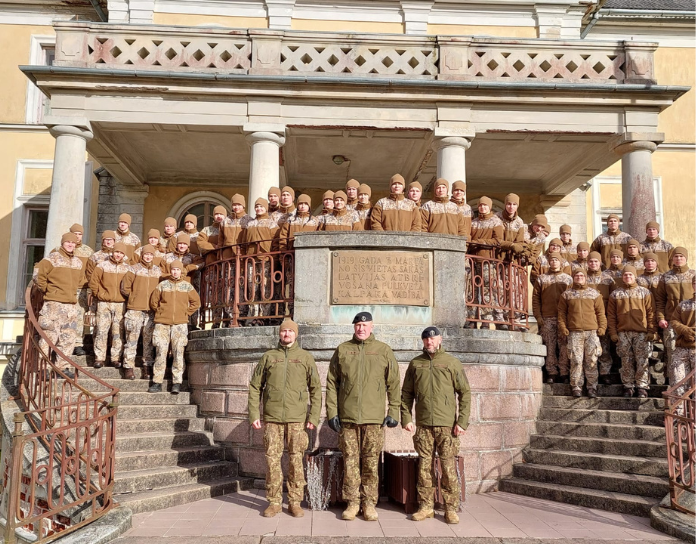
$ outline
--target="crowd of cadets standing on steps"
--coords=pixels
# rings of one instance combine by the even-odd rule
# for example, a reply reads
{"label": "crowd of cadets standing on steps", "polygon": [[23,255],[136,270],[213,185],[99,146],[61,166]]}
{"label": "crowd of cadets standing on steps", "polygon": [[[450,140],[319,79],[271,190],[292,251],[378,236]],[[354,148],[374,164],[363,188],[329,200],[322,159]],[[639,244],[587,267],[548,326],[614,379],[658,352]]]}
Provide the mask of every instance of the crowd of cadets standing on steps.
{"label": "crowd of cadets standing on steps", "polygon": [[[233,195],[229,212],[223,205],[213,208],[213,224],[198,231],[196,215],[184,217],[184,229],[177,232],[176,219],[166,218],[162,232],[150,228],[146,246],[130,230],[131,216],[121,214],[117,230],[102,232],[102,247],[96,253],[82,243],[83,227],[74,225],[51,254],[40,262],[35,279],[46,300],[38,323],[65,354],[83,354],[81,325],[85,311],[96,312],[95,365],[97,369],[108,362],[122,370],[124,379],[134,379],[135,350],[142,335],[143,349],[142,378],[152,380],[154,391],[160,389],[170,343],[174,357],[174,385],[181,383],[184,347],[199,307],[200,268],[218,258],[233,257],[240,248],[249,254],[291,249],[297,232],[369,230],[424,232],[464,236],[469,242],[469,253],[485,258],[511,259],[522,256],[531,264],[530,279],[533,286],[533,313],[548,353],[545,366],[547,382],[570,382],[574,395],[580,396],[586,382],[588,396],[597,396],[597,382],[609,383],[612,345],[621,359],[621,376],[625,396],[646,396],[649,388],[648,359],[653,342],[662,340],[670,383],[676,383],[692,369],[694,354],[694,271],[687,266],[688,252],[659,238],[659,224],[649,221],[642,243],[619,229],[619,217],[612,214],[607,218],[607,230],[590,244],[571,240],[571,228],[565,224],[544,250],[551,231],[544,215],[537,215],[529,226],[518,216],[519,196],[507,194],[503,210],[494,214],[490,197],[480,197],[476,216],[466,202],[466,184],[458,180],[452,184],[441,178],[433,183],[434,199],[421,204],[422,186],[417,181],[407,184],[398,173],[390,179],[390,195],[371,204],[371,187],[351,179],[344,190],[324,192],[322,209],[316,217],[311,214],[311,199],[305,193],[296,198],[292,187],[274,188],[254,202],[254,218],[247,213],[243,195]],[[486,276],[481,290],[495,302],[497,295]],[[487,320],[502,320],[492,309],[493,314],[480,316]],[[111,338],[111,353],[106,353],[109,334]],[[466,327],[477,327],[472,320]]]}

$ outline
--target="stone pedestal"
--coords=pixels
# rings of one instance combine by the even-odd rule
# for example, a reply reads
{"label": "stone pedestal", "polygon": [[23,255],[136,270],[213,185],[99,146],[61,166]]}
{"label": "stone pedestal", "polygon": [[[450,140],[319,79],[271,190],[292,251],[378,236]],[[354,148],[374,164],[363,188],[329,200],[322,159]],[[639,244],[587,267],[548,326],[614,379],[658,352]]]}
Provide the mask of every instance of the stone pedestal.
{"label": "stone pedestal", "polygon": [[267,198],[268,190],[273,186],[279,187],[280,172],[279,149],[285,144],[284,127],[245,125],[244,130],[246,134],[246,139],[251,148],[249,192],[247,201],[249,213],[253,215],[254,203],[258,197]]}
{"label": "stone pedestal", "polygon": [[56,140],[45,248],[45,257],[56,247],[59,246],[62,235],[67,232],[72,225],[76,223],[82,224],[85,192],[85,174],[86,144],[93,136],[88,121],[79,125],[57,124],[47,123],[50,131]]}

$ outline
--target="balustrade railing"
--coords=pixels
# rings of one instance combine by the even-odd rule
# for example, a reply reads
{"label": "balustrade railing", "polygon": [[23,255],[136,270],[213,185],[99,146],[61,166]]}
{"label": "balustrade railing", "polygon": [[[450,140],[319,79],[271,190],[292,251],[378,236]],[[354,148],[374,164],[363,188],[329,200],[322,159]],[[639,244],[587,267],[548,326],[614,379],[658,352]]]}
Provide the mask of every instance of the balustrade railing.
{"label": "balustrade railing", "polygon": [[672,508],[681,512],[694,515],[696,511],[687,507],[688,501],[680,501],[682,494],[686,492],[694,493],[696,464],[695,431],[696,401],[695,403],[696,385],[695,371],[691,370],[684,379],[673,385],[663,393],[665,400],[665,413],[664,422],[666,433],[669,475],[670,499]]}
{"label": "balustrade railing", "polygon": [[[113,507],[115,448],[115,430],[119,390],[77,365],[52,342],[38,324],[38,316],[43,303],[42,293],[35,287],[29,287],[26,294],[26,316],[19,374],[19,399],[26,411],[15,413],[10,455],[3,455],[3,513],[5,517],[4,543],[17,542],[17,532],[23,533],[25,539],[40,543],[49,542],[99,518]],[[83,377],[92,380],[101,391],[92,392],[78,382]],[[65,373],[66,368],[74,374],[74,378]],[[33,432],[24,432],[27,425]]]}
{"label": "balustrade railing", "polygon": [[100,69],[195,72],[243,74],[361,77],[399,79],[443,79],[485,81],[576,83],[654,83],[654,54],[657,44],[624,41],[557,40],[455,36],[407,36],[395,34],[369,34],[338,32],[315,32],[256,29],[231,29],[90,23],[61,22],[55,24],[57,39],[55,66],[87,67]]}

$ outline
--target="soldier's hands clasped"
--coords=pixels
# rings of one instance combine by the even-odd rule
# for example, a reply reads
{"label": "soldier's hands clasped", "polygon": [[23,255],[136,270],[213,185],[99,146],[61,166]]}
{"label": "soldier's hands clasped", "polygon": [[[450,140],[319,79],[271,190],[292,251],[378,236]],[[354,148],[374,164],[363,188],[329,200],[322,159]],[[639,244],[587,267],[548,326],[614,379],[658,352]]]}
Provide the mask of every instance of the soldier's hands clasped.
{"label": "soldier's hands clasped", "polygon": [[398,423],[395,419],[390,416],[386,416],[383,422],[382,427],[386,426],[390,428],[394,428],[397,427]]}
{"label": "soldier's hands clasped", "polygon": [[341,428],[339,416],[335,416],[329,420],[328,423],[329,427],[334,431],[338,433],[340,433]]}

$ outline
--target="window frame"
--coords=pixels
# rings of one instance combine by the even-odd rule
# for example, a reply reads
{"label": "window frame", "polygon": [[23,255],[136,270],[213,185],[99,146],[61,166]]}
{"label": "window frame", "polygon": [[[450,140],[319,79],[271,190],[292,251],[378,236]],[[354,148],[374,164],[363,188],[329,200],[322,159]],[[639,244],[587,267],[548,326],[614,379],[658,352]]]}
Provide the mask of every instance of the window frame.
{"label": "window frame", "polygon": [[[213,207],[219,205],[224,206],[229,212],[230,208],[230,198],[220,193],[212,191],[197,191],[186,195],[178,200],[169,210],[168,217],[174,217],[177,221],[177,228],[179,228],[179,224],[189,209],[199,204],[213,204]],[[200,231],[205,225],[197,225],[196,229]],[[212,208],[210,212],[212,218]]]}
{"label": "window frame", "polygon": [[[45,112],[46,102],[47,98],[32,81],[27,80],[27,93],[25,111],[25,123],[33,125],[42,124],[43,119]],[[30,65],[47,65],[46,58],[46,50],[53,50],[55,59],[55,51],[56,39],[55,35],[32,35],[30,49]]]}
{"label": "window frame", "polygon": [[43,247],[45,253],[46,238],[29,238],[30,219],[32,211],[44,211],[48,214],[48,205],[41,205],[31,202],[24,204],[22,212],[22,224],[21,240],[20,261],[22,268],[22,273],[19,279],[20,282],[18,288],[22,293],[26,287],[24,280],[27,273],[25,268],[27,256],[27,249],[31,246],[38,246]]}

